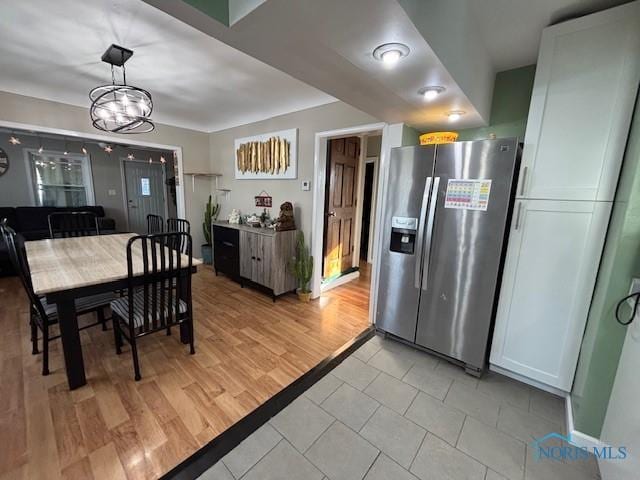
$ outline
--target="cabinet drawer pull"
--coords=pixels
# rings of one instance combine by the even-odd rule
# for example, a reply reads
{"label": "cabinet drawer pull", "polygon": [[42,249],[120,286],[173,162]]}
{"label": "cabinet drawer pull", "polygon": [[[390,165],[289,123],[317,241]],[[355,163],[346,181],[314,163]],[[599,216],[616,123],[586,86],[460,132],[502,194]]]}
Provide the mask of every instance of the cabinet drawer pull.
{"label": "cabinet drawer pull", "polygon": [[518,230],[520,225],[520,221],[521,209],[522,202],[519,202],[517,208],[517,210],[515,224],[514,230]]}
{"label": "cabinet drawer pull", "polygon": [[256,258],[257,261],[261,261],[261,258],[257,257],[259,258]]}
{"label": "cabinet drawer pull", "polygon": [[521,196],[524,195],[526,181],[528,169],[528,166],[525,166],[523,170],[521,185],[520,194]]}
{"label": "cabinet drawer pull", "polygon": [[257,258],[254,256],[252,256],[251,259],[254,260]]}
{"label": "cabinet drawer pull", "polygon": [[235,245],[233,243],[225,241],[224,242],[223,240],[222,245],[229,247],[234,247]]}

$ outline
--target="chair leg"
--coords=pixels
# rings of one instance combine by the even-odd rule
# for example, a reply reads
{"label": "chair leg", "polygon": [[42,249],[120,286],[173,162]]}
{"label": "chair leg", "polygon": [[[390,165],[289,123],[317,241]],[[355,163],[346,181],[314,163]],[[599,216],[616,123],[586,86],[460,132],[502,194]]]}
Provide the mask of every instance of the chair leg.
{"label": "chair leg", "polygon": [[114,315],[113,320],[113,327],[116,352],[119,356],[121,354],[122,340],[122,339],[118,324],[116,317]]}
{"label": "chair leg", "polygon": [[37,340],[38,342],[38,329],[36,321],[32,317],[30,318],[31,334],[32,350],[32,354],[37,354],[39,353]]}
{"label": "chair leg", "polygon": [[167,326],[166,334],[167,336],[171,336],[172,332],[171,331],[171,326]]}
{"label": "chair leg", "polygon": [[131,350],[132,352],[134,366],[135,380],[138,381],[141,379],[140,369],[138,356],[136,340],[134,336],[130,339]]}
{"label": "chair leg", "polygon": [[43,366],[42,375],[44,376],[49,375],[49,326],[47,322],[44,322],[43,327]]}
{"label": "chair leg", "polygon": [[195,336],[194,331],[193,324],[193,320],[191,317],[188,321],[190,337],[190,353],[191,355],[195,354],[194,341]]}
{"label": "chair leg", "polygon": [[98,320],[101,324],[102,326],[102,331],[107,331],[107,326],[105,312],[103,308],[100,309],[96,311],[96,312]]}

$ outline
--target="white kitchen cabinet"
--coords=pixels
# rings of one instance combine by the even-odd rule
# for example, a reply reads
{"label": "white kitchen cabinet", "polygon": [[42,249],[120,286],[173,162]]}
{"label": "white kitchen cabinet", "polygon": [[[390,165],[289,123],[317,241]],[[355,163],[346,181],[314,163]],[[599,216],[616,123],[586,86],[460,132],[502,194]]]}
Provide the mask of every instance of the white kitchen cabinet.
{"label": "white kitchen cabinet", "polygon": [[563,391],[570,391],[595,282],[611,209],[611,203],[603,202],[528,200],[517,200],[514,211],[490,358],[491,365]]}
{"label": "white kitchen cabinet", "polygon": [[640,76],[640,1],[631,3],[549,27],[543,31],[530,107],[517,194],[519,198],[600,201],[613,201]]}

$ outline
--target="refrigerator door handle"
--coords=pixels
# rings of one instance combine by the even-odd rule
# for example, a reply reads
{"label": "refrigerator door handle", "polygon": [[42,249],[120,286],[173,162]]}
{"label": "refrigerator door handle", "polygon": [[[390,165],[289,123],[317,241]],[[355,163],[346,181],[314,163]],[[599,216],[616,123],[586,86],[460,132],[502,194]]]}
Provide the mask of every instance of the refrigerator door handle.
{"label": "refrigerator door handle", "polygon": [[438,192],[440,180],[440,177],[435,177],[433,181],[433,185],[427,223],[426,234],[426,248],[423,261],[422,284],[422,289],[427,291],[428,274],[429,270],[431,245],[432,243],[433,230],[435,217],[436,206],[438,198]]}
{"label": "refrigerator door handle", "polygon": [[417,245],[415,268],[415,278],[414,282],[416,290],[420,288],[422,254],[424,241],[423,240],[425,219],[432,181],[432,177],[427,177],[425,182],[418,226],[418,233],[416,241]]}

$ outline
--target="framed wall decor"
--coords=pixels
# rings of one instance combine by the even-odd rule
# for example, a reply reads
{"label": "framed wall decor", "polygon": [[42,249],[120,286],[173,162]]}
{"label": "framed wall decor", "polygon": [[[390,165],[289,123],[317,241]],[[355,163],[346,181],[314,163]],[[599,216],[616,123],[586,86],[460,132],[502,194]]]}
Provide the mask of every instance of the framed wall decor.
{"label": "framed wall decor", "polygon": [[270,179],[297,179],[297,142],[298,128],[293,128],[254,136],[235,139],[234,146],[235,179],[259,180]]}

